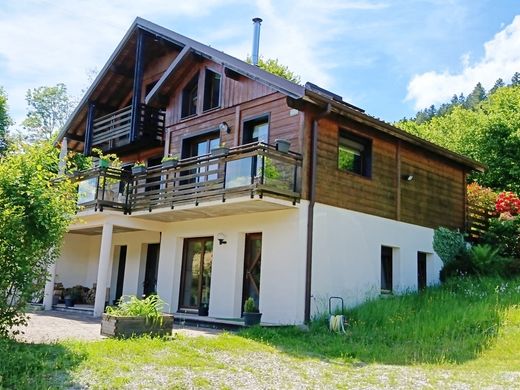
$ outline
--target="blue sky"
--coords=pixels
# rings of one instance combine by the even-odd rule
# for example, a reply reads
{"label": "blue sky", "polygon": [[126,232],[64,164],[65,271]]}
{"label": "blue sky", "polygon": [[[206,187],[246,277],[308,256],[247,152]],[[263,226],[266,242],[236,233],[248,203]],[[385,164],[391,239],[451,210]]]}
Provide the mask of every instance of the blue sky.
{"label": "blue sky", "polygon": [[136,16],[140,16],[240,58],[251,53],[252,17],[258,16],[264,19],[261,32],[260,51],[265,58],[277,58],[301,76],[303,82],[311,81],[343,96],[346,100],[387,121],[393,121],[413,114],[420,108],[446,101],[455,93],[469,93],[478,80],[489,90],[499,76],[508,81],[513,73],[520,70],[520,15],[520,0],[302,0],[298,1],[272,0],[243,1],[229,0],[142,1],[122,0],[38,0],[12,1],[0,0],[0,84],[8,93],[11,114],[18,123],[27,112],[24,97],[27,89],[64,82],[73,95],[79,96],[88,83],[88,71],[102,67]]}

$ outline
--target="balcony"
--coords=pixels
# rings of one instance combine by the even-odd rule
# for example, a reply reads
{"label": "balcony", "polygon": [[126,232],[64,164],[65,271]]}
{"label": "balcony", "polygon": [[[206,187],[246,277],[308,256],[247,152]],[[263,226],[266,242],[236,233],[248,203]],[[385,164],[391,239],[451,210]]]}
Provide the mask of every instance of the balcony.
{"label": "balcony", "polygon": [[142,144],[150,145],[155,143],[159,145],[163,142],[165,123],[165,115],[164,111],[153,108],[142,103],[137,114],[138,132],[136,140],[131,143],[130,136],[132,117],[132,106],[126,107],[94,120],[92,131],[92,146],[100,149],[104,151],[118,151],[132,147],[138,147]]}
{"label": "balcony", "polygon": [[97,168],[77,173],[72,178],[78,185],[78,204],[82,210],[93,209],[98,212],[107,209],[118,210],[128,214],[134,213],[145,214],[156,212],[164,213],[179,207],[192,209],[197,206],[211,203],[213,207],[223,207],[217,205],[234,198],[263,200],[264,196],[296,204],[300,198],[301,155],[294,153],[281,153],[272,146],[261,143],[256,143],[232,148],[225,155],[215,156],[210,154],[182,160],[173,168],[165,169],[160,166],[151,168],[141,175],[133,175],[126,170],[110,168]]}

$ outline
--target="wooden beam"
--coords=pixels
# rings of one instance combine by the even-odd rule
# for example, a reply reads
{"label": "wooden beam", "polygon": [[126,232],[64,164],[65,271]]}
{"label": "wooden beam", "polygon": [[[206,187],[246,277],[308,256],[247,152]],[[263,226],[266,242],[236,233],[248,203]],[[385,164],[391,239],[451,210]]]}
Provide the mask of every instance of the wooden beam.
{"label": "wooden beam", "polygon": [[65,136],[66,138],[70,140],[79,142],[83,143],[85,141],[84,138],[86,137],[68,133]]}
{"label": "wooden beam", "polygon": [[93,130],[95,110],[95,102],[89,102],[87,116],[85,135],[85,142],[83,152],[86,156],[90,155],[92,146],[93,134]]}
{"label": "wooden beam", "polygon": [[137,32],[138,35],[136,44],[134,76],[132,102],[132,114],[130,134],[129,140],[131,142],[135,141],[138,135],[139,128],[138,130],[140,115],[140,107],[142,90],[142,86],[144,70],[144,32],[139,28]]}
{"label": "wooden beam", "polygon": [[129,77],[131,77],[133,74],[133,69],[122,65],[112,64],[110,67],[110,71],[118,75]]}

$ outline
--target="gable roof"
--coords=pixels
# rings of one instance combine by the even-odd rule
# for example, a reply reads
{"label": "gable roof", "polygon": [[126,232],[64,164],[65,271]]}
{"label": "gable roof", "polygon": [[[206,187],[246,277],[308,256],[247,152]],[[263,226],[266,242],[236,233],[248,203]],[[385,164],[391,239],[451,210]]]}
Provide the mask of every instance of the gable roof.
{"label": "gable roof", "polygon": [[87,105],[97,87],[106,76],[118,57],[129,44],[138,28],[156,37],[161,38],[180,48],[180,52],[145,98],[146,104],[156,98],[162,88],[186,58],[189,53],[200,55],[222,65],[229,70],[261,83],[287,96],[289,101],[304,101],[318,106],[330,105],[332,111],[340,115],[368,125],[397,138],[418,146],[456,162],[471,169],[482,171],[484,167],[482,164],[406,132],[388,123],[367,114],[362,109],[343,101],[342,97],[308,82],[303,86],[292,82],[239,59],[144,19],[137,17],[92,84],[85,94],[57,137],[57,142],[61,141],[67,134],[75,120],[82,114],[86,115]]}

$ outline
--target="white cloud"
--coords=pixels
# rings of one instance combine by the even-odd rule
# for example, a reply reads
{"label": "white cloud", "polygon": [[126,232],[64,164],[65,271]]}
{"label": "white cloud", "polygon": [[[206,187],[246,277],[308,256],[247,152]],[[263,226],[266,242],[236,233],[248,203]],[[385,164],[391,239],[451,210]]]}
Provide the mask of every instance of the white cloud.
{"label": "white cloud", "polygon": [[440,72],[432,71],[413,76],[408,85],[408,93],[406,99],[414,101],[415,108],[420,109],[449,100],[453,95],[462,92],[466,94],[471,92],[477,82],[481,82],[484,87],[489,90],[498,78],[508,81],[515,72],[520,71],[520,15],[514,18],[511,24],[506,26],[489,41],[484,44],[484,56],[471,66],[469,54],[464,54],[461,59],[462,69],[461,73],[452,73],[448,71]]}
{"label": "white cloud", "polygon": [[[181,33],[194,25],[198,27],[191,37],[242,59],[251,52],[252,28],[251,17],[259,16],[264,19],[261,35],[260,51],[265,58],[276,58],[302,77],[302,81],[311,81],[330,89],[334,83],[328,72],[339,64],[330,59],[334,56],[340,60],[330,47],[334,40],[343,39],[347,28],[340,18],[348,12],[377,10],[386,7],[382,0],[330,0],[323,4],[310,0],[302,0],[298,2],[261,0],[246,4],[236,0],[195,0],[175,2],[164,0],[139,1],[135,0],[92,0],[88,1],[54,0],[30,0],[23,2],[0,3],[0,84],[8,91],[11,114],[18,123],[25,117],[26,106],[24,98],[27,89],[62,82],[66,84],[72,94],[78,95],[87,83],[86,70],[96,68],[100,70],[137,15],[144,17]],[[250,13],[246,20],[242,15]],[[224,17],[215,17],[216,12]]]}

